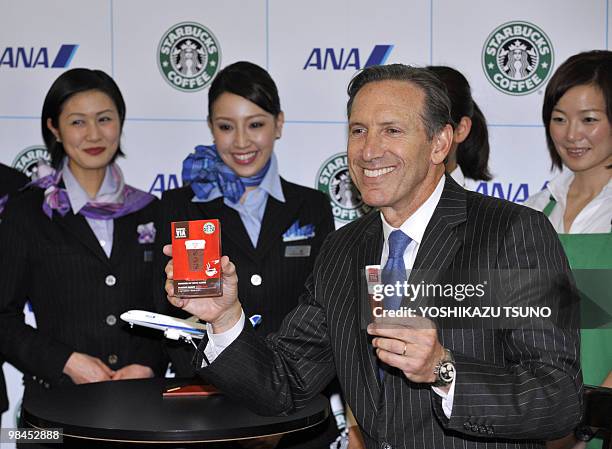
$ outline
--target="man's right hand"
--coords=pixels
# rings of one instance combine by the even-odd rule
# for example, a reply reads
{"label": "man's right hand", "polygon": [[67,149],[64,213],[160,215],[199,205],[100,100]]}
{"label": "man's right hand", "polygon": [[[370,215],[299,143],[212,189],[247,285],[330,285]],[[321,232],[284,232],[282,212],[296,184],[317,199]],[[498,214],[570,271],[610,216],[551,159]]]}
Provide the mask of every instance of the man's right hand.
{"label": "man's right hand", "polygon": [[86,354],[77,352],[73,352],[67,361],[62,372],[70,377],[75,384],[81,384],[94,382],[107,381],[111,380],[115,372],[105,364],[98,358],[90,356]]}
{"label": "man's right hand", "polygon": [[[238,299],[238,281],[235,266],[227,256],[222,256],[221,261],[223,295],[219,297],[206,297],[184,298],[175,296],[173,281],[173,260],[171,259],[166,266],[165,270],[167,277],[165,285],[168,301],[175,306],[181,308],[191,314],[196,316],[200,319],[209,323],[213,326],[213,333],[221,333],[233,327],[239,320],[242,313],[242,309]],[[164,254],[171,257],[172,255],[172,245],[165,245],[163,249]]]}

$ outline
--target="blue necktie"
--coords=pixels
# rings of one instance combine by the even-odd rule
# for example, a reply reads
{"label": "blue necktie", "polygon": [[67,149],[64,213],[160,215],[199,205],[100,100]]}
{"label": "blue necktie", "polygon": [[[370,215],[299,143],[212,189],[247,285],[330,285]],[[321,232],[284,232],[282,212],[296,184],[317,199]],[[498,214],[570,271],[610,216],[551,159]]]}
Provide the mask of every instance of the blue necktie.
{"label": "blue necktie", "polygon": [[[412,239],[400,230],[396,230],[390,233],[388,240],[389,250],[389,256],[381,274],[381,279],[383,284],[390,284],[395,285],[398,281],[402,285],[407,279],[406,268],[404,262],[404,254],[408,245],[412,242]],[[384,306],[385,310],[395,310],[399,309],[402,301],[402,296],[394,295],[396,296],[385,297],[384,302]]]}
{"label": "blue necktie", "polygon": [[[388,259],[381,273],[381,280],[384,285],[389,284],[394,285],[399,281],[403,286],[403,282],[407,280],[406,268],[404,262],[404,254],[407,247],[410,243],[412,239],[400,230],[396,230],[390,233],[388,240],[389,252]],[[385,310],[396,310],[400,308],[403,296],[395,295],[394,296],[384,297],[383,304]],[[389,368],[383,363],[379,361],[379,375],[381,380],[384,378],[385,370]]]}

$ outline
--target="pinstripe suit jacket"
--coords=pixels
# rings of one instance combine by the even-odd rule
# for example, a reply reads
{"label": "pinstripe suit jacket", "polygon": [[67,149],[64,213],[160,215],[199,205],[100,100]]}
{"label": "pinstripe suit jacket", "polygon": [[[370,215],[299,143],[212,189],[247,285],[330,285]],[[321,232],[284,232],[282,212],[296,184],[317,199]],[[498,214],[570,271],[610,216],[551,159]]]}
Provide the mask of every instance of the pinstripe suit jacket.
{"label": "pinstripe suit jacket", "polygon": [[[262,336],[278,330],[286,314],[296,306],[305,281],[313,267],[315,259],[324,240],[334,229],[334,222],[329,202],[321,192],[288,182],[281,178],[281,184],[286,201],[282,203],[272,197],[268,198],[257,245],[255,249],[237,211],[225,205],[222,198],[207,202],[192,202],[193,190],[188,186],[165,192],[162,198],[156,226],[159,232],[155,257],[161,256],[156,262],[159,282],[155,286],[160,312],[176,316],[182,312],[170,305],[166,298],[164,287],[165,276],[164,269],[168,259],[162,255],[161,246],[170,243],[170,221],[199,220],[217,217],[221,223],[222,252],[230,257],[237,267],[243,307],[247,315],[262,314],[262,321],[255,331]],[[192,361],[194,351],[191,346],[167,341],[171,357],[179,376],[194,375]],[[309,223],[315,226],[315,236],[308,239],[290,242],[283,241],[282,234],[298,219],[301,227]],[[286,257],[287,247],[310,246],[310,255],[306,257]],[[252,275],[259,275],[262,281],[260,285],[254,285],[251,281]]]}
{"label": "pinstripe suit jacket", "polygon": [[[16,170],[1,164],[0,165],[0,198],[7,194],[11,194],[15,192],[27,182],[28,178],[23,174]],[[0,413],[4,411],[8,408],[8,401],[5,384],[4,377],[2,370],[2,357],[0,357]]]}
{"label": "pinstripe suit jacket", "polygon": [[[149,309],[153,307],[151,293],[153,244],[139,244],[137,225],[153,221],[157,202],[153,203],[141,210],[114,220],[113,248],[110,259],[106,256],[92,230],[83,216],[70,211],[63,217],[55,212],[50,220],[42,211],[43,189],[32,187],[21,194],[18,201],[11,205],[0,226],[0,273],[0,351],[6,359],[24,373],[25,395],[30,388],[52,387],[71,383],[70,378],[62,373],[64,365],[72,352],[77,351],[99,358],[114,370],[135,362],[150,367],[158,375],[162,375],[167,364],[159,332],[143,329],[131,328],[119,319],[120,314],[129,309]],[[37,320],[37,329],[25,325],[22,311],[27,298],[30,302]]]}
{"label": "pinstripe suit jacket", "polygon": [[[382,227],[379,213],[372,213],[333,233],[324,244],[299,306],[287,316],[279,332],[262,341],[253,337],[250,326],[210,365],[199,370],[200,375],[226,392],[248,402],[261,413],[288,413],[317,393],[336,372],[345,395],[364,434],[368,448],[514,448],[541,447],[543,440],[561,436],[571,431],[580,419],[582,385],[579,363],[577,331],[551,326],[527,333],[520,330],[439,330],[439,340],[455,354],[457,374],[452,415],[448,420],[441,409],[441,399],[428,385],[412,383],[396,370],[379,381],[376,361],[362,321],[360,301],[366,301],[362,273],[365,265],[379,263],[382,249]],[[413,268],[443,270],[466,269],[547,268],[569,273],[566,259],[555,232],[543,215],[518,205],[466,191],[447,176],[442,197],[428,225]]]}

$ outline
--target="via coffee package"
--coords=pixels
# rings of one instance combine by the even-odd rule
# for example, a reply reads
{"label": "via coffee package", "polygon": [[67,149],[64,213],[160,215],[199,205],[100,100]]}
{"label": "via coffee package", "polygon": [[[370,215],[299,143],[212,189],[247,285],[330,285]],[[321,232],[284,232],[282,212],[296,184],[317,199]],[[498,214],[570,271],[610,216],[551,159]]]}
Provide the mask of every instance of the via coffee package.
{"label": "via coffee package", "polygon": [[174,286],[175,294],[180,297],[213,297],[222,295],[221,266],[220,222],[216,219],[200,220],[176,222],[171,223],[174,272]]}

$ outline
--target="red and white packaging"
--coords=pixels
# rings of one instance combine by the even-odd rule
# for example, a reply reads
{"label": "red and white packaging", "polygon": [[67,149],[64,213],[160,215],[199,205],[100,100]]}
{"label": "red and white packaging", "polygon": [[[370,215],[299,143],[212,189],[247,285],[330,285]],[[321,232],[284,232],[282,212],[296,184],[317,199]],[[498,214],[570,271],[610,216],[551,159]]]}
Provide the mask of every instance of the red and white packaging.
{"label": "red and white packaging", "polygon": [[176,222],[172,222],[171,226],[172,232],[173,264],[174,284],[175,295],[181,297],[213,297],[222,295],[221,268],[220,260],[221,256],[220,222],[216,219],[200,220]]}

